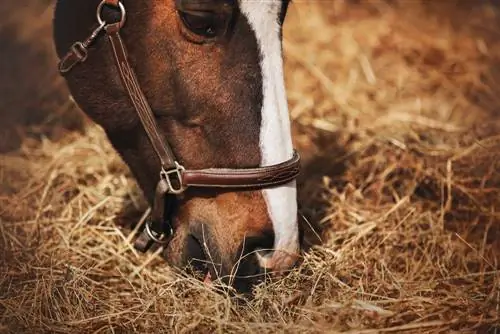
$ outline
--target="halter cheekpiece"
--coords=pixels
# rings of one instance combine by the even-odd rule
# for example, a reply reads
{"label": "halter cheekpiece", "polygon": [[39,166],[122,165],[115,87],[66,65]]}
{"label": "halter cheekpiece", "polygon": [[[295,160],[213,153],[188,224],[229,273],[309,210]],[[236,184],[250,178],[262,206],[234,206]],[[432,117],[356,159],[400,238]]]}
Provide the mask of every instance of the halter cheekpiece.
{"label": "halter cheekpiece", "polygon": [[[156,189],[151,214],[146,223],[144,230],[134,243],[135,248],[142,252],[147,251],[154,243],[167,244],[174,232],[172,223],[175,209],[176,198],[190,187],[232,189],[260,189],[269,188],[288,183],[298,176],[300,169],[300,155],[295,151],[291,159],[276,165],[262,167],[234,169],[228,168],[213,168],[193,170],[187,169],[178,162],[167,140],[161,134],[153,113],[139,85],[136,75],[129,63],[125,46],[119,33],[126,21],[126,10],[124,4],[117,0],[104,0],[98,5],[96,14],[98,25],[85,41],[74,43],[66,55],[60,60],[58,68],[60,73],[64,75],[79,63],[84,63],[88,56],[90,46],[102,33],[106,35],[113,51],[116,68],[118,72],[123,86],[126,90],[152,146],[160,160],[159,173],[159,179]],[[101,17],[105,5],[120,12],[120,20],[112,23],[107,22]]]}

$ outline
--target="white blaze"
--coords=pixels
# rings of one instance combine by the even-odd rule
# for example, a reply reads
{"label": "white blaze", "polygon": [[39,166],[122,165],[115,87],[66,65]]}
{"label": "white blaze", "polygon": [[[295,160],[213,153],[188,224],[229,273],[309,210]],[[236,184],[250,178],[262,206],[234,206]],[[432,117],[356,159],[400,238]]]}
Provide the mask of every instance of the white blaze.
{"label": "white blaze", "polygon": [[[246,17],[256,36],[261,55],[261,65],[263,84],[263,96],[262,119],[260,134],[260,146],[262,158],[262,166],[280,163],[290,159],[293,155],[293,149],[287,101],[284,81],[279,19],[282,4],[282,0],[240,0],[240,10]],[[291,259],[285,253],[297,254],[299,248],[297,220],[296,181],[292,181],[288,185],[262,191],[267,204],[270,217],[272,221],[275,234],[275,253],[272,264],[279,268],[290,264]]]}

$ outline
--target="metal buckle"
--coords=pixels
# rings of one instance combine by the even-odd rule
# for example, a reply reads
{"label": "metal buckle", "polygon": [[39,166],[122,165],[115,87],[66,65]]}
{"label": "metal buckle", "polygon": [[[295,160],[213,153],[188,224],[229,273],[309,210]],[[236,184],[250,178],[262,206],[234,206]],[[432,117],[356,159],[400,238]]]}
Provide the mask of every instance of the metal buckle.
{"label": "metal buckle", "polygon": [[169,225],[169,229],[168,234],[164,232],[160,233],[153,231],[151,227],[152,222],[150,219],[146,222],[145,229],[145,230],[150,239],[154,241],[154,242],[162,245],[166,245],[169,241],[169,237],[173,235],[173,230],[170,224]]}
{"label": "metal buckle", "polygon": [[[175,163],[176,168],[166,171],[163,166],[162,169],[160,173],[160,176],[165,179],[168,185],[168,192],[174,194],[180,194],[184,192],[185,191],[185,187],[183,187],[182,180],[182,173],[186,169],[176,161]],[[177,179],[178,184],[178,188],[175,187],[174,184],[172,177],[176,177]]]}
{"label": "metal buckle", "polygon": [[[105,23],[98,26],[85,41],[81,42],[80,41],[76,42],[70,47],[70,51],[59,63],[58,67],[60,72],[64,74],[68,72],[75,66],[79,63],[83,63],[87,60],[89,47],[94,41],[100,33],[105,27]],[[71,60],[71,55],[75,56],[77,60]]]}
{"label": "metal buckle", "polygon": [[71,47],[71,49],[74,54],[79,60],[81,62],[85,62],[88,56],[88,52],[87,47],[84,43],[80,42],[75,42]]}
{"label": "metal buckle", "polygon": [[[97,19],[100,25],[104,26],[108,24],[101,18],[102,11],[107,2],[108,1],[104,0],[102,1],[101,1],[97,8],[97,12],[96,13]],[[125,23],[126,19],[126,11],[124,6],[121,1],[118,1],[118,7],[116,8],[119,8],[121,14],[121,18],[119,23],[119,27],[122,28]]]}

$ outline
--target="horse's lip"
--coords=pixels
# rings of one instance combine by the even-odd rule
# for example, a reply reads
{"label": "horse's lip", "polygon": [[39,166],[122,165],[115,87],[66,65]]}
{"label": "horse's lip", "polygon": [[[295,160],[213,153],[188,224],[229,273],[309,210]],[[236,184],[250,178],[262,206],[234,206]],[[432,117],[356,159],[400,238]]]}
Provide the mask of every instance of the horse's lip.
{"label": "horse's lip", "polygon": [[208,270],[203,280],[204,283],[207,284],[212,284],[213,280],[212,282],[212,277],[210,271],[211,270]]}

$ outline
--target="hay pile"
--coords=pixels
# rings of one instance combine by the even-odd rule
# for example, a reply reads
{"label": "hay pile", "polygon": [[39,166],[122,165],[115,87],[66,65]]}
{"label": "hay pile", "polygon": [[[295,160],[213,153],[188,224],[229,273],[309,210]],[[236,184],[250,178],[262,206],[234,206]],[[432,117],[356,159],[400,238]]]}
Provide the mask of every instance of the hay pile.
{"label": "hay pile", "polygon": [[459,5],[453,1],[434,5],[405,1],[348,3],[344,1],[294,2],[285,31],[286,74],[296,144],[305,159],[300,185],[301,210],[319,232],[306,234],[311,248],[304,254],[303,264],[285,279],[257,287],[254,300],[237,302],[166,266],[155,254],[138,255],[130,245],[130,231],[125,227],[140,216],[146,204],[126,167],[113,151],[99,128],[89,123],[85,135],[68,134],[58,141],[25,139],[21,151],[0,157],[0,252],[0,330],[16,333],[218,332],[341,332],[364,333],[395,332],[449,332],[455,330],[484,333],[500,331],[500,151],[499,74],[498,13],[488,5]]}

